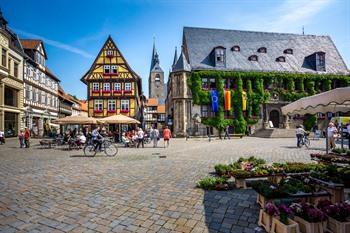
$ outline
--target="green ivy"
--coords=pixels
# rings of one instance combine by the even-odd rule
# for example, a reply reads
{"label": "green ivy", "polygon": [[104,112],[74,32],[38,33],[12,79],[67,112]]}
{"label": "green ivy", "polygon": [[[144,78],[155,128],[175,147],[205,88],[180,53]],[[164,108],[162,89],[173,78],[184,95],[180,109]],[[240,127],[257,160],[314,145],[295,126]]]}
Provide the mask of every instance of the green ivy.
{"label": "green ivy", "polygon": [[[350,86],[350,77],[345,75],[319,74],[301,74],[289,73],[267,72],[251,72],[229,71],[198,71],[192,72],[188,80],[188,85],[191,90],[192,94],[193,103],[199,105],[208,105],[211,103],[209,90],[202,90],[202,78],[215,78],[219,99],[219,110],[214,117],[210,117],[202,120],[203,124],[217,128],[221,132],[227,125],[234,126],[236,133],[244,133],[246,129],[246,124],[254,124],[258,121],[252,118],[253,116],[260,117],[260,106],[270,99],[270,92],[277,92],[282,100],[287,101],[293,101],[309,95],[314,95],[316,92],[315,87],[315,83],[322,83],[324,89],[329,91],[332,87],[332,80],[336,81],[341,86]],[[224,119],[224,78],[235,79],[236,86],[235,90],[231,88],[231,102],[234,113],[234,119]],[[246,118],[244,118],[242,104],[243,80],[246,82],[248,102],[247,100],[247,107]],[[273,85],[269,91],[265,91],[264,83],[268,86]],[[287,89],[284,89],[286,83]],[[230,116],[233,113],[231,109]]]}

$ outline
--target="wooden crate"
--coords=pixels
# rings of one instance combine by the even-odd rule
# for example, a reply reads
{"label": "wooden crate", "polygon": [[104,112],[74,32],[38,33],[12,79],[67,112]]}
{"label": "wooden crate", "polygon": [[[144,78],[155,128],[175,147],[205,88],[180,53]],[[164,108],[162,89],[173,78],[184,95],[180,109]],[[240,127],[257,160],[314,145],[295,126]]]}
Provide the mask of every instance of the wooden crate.
{"label": "wooden crate", "polygon": [[301,233],[324,233],[325,231],[324,227],[326,224],[322,222],[315,223],[311,223],[297,216],[295,216],[293,220],[299,224],[299,228]]}
{"label": "wooden crate", "polygon": [[260,209],[258,225],[263,227],[266,231],[266,232],[270,232],[272,221],[272,216],[268,214],[262,209]]}
{"label": "wooden crate", "polygon": [[272,200],[268,199],[262,195],[258,193],[257,196],[257,201],[256,201],[260,206],[260,207],[264,209],[267,202],[271,201]]}
{"label": "wooden crate", "polygon": [[272,222],[271,229],[270,233],[300,233],[299,224],[291,219],[288,218],[288,223],[287,225],[281,222],[278,217],[273,217]]}
{"label": "wooden crate", "polygon": [[350,231],[350,222],[341,222],[334,219],[330,217],[328,219],[326,228],[328,232],[333,233],[349,233]]}
{"label": "wooden crate", "polygon": [[344,188],[342,187],[333,188],[329,187],[325,187],[325,188],[331,195],[331,200],[333,203],[344,202],[345,198],[343,197],[345,196],[344,193]]}

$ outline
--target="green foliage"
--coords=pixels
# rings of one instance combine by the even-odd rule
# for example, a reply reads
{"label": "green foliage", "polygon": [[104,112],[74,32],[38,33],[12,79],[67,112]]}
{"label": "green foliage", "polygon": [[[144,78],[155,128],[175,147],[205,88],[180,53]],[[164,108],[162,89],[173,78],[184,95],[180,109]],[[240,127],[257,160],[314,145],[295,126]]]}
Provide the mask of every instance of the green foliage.
{"label": "green foliage", "polygon": [[276,186],[270,182],[268,181],[253,181],[251,185],[254,190],[263,196],[269,199],[280,198],[286,197],[288,195],[286,194]]}
{"label": "green foliage", "polygon": [[217,185],[221,185],[226,184],[227,179],[223,177],[206,177],[197,182],[197,187],[206,190],[213,190],[215,189]]}
{"label": "green foliage", "polygon": [[215,164],[215,168],[214,166],[216,174],[220,176],[226,176],[230,175],[231,170],[232,172],[232,167],[229,165],[221,164],[217,164],[216,166]]}
{"label": "green foliage", "polygon": [[315,81],[311,79],[307,79],[306,82],[306,90],[309,95],[313,95],[316,94],[315,87]]}
{"label": "green foliage", "polygon": [[303,123],[305,130],[310,131],[315,124],[316,124],[317,120],[316,116],[314,115],[309,115],[307,119],[306,120],[305,119]]}

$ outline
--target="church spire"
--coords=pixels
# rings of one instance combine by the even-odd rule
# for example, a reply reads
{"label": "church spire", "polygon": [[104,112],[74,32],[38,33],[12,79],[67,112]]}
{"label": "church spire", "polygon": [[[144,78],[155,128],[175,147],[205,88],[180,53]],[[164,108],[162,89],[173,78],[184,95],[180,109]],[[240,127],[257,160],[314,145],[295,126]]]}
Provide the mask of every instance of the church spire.
{"label": "church spire", "polygon": [[177,47],[175,47],[174,59],[173,60],[172,68],[174,68],[174,66],[175,66],[178,59],[177,56]]}
{"label": "church spire", "polygon": [[158,56],[155,44],[155,37],[153,37],[153,48],[152,52],[151,63],[150,70],[152,70],[156,63],[156,56],[158,59]]}

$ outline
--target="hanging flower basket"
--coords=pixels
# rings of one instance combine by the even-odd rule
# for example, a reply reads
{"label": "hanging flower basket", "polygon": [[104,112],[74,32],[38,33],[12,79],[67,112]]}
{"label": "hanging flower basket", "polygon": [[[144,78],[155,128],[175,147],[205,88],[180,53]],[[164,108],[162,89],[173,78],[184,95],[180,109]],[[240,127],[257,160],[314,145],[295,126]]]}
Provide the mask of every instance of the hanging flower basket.
{"label": "hanging flower basket", "polygon": [[279,218],[280,217],[273,217],[272,220],[271,229],[272,230],[267,232],[274,233],[300,233],[300,231],[298,223],[289,218],[286,220],[288,221],[287,224],[282,223]]}

